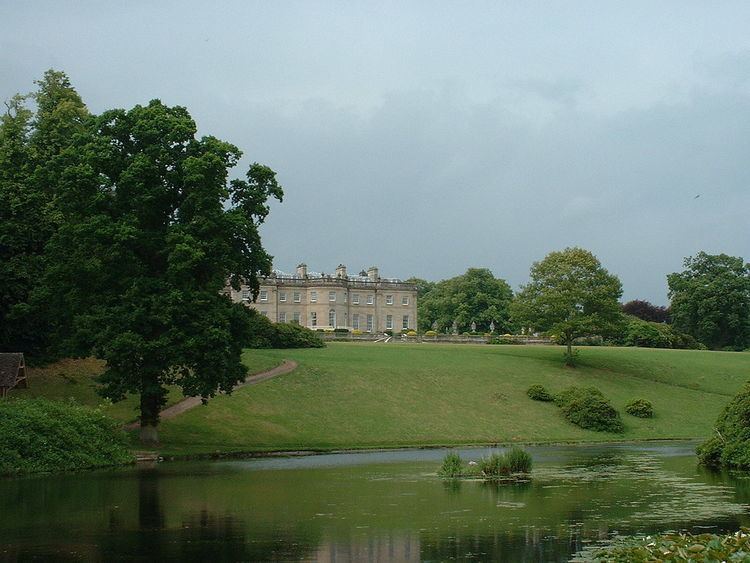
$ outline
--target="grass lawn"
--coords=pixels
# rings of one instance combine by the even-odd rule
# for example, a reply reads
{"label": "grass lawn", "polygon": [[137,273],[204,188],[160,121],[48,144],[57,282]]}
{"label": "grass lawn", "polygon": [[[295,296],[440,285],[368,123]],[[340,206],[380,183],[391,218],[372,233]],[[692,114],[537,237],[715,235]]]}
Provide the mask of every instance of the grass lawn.
{"label": "grass lawn", "polygon": [[[707,437],[720,410],[750,376],[750,353],[591,347],[581,348],[580,366],[574,369],[563,367],[561,347],[415,344],[331,343],[324,349],[247,351],[244,357],[249,364],[276,363],[287,357],[301,364],[294,372],[216,399],[161,424],[162,452],[166,454],[306,449],[324,449],[523,442],[595,441],[692,438]],[[530,400],[525,394],[529,385],[540,383],[554,393],[570,385],[596,385],[622,414],[626,430],[621,435],[586,431],[564,421],[555,405]],[[640,420],[624,413],[623,406],[636,397],[652,401],[656,417]]]}
{"label": "grass lawn", "polygon": [[[65,359],[41,368],[27,368],[29,389],[13,389],[8,396],[12,398],[30,398],[41,397],[53,400],[72,400],[81,405],[100,407],[103,412],[115,419],[124,423],[135,421],[139,414],[138,410],[139,402],[137,396],[129,396],[124,400],[114,404],[98,395],[96,377],[102,373],[105,365],[103,361],[90,358],[84,359]],[[244,360],[251,374],[273,368],[279,361],[273,356],[259,356],[251,358],[245,356]],[[179,387],[173,386],[169,388],[168,405],[174,404],[183,398]]]}

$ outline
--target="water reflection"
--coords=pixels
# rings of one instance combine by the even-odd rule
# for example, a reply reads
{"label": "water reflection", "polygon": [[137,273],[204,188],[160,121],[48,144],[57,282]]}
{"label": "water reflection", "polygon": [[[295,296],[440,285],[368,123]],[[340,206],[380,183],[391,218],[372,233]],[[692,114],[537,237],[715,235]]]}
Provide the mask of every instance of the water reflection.
{"label": "water reflection", "polygon": [[[459,559],[527,561],[568,559],[573,552],[618,533],[648,533],[667,529],[730,530],[749,523],[750,481],[745,474],[712,472],[697,468],[691,447],[597,446],[593,447],[531,448],[535,463],[532,482],[509,485],[472,481],[440,480],[435,473],[444,452],[406,452],[300,460],[280,459],[257,462],[164,464],[150,469],[133,469],[60,476],[0,480],[0,529],[3,535],[0,559],[54,558],[59,559],[225,560],[402,561]],[[480,458],[487,450],[464,452],[466,458]]]}

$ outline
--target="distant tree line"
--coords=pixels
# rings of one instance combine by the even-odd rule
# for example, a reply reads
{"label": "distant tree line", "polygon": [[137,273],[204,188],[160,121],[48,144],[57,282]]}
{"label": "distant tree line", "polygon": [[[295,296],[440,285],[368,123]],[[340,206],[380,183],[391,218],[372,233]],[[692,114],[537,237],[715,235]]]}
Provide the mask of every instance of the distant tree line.
{"label": "distant tree line", "polygon": [[567,362],[573,363],[572,345],[583,338],[597,336],[602,341],[615,345],[669,348],[707,348],[717,350],[742,350],[750,347],[750,266],[738,257],[701,253],[685,259],[684,270],[667,276],[670,307],[657,306],[641,299],[620,304],[622,289],[619,279],[605,269],[591,252],[580,248],[568,248],[553,252],[531,266],[530,281],[514,294],[505,280],[497,278],[487,269],[471,268],[463,275],[437,282],[414,278],[408,280],[417,286],[419,301],[418,309],[420,330],[442,332],[494,332],[499,333],[538,332],[553,336],[567,348]]}

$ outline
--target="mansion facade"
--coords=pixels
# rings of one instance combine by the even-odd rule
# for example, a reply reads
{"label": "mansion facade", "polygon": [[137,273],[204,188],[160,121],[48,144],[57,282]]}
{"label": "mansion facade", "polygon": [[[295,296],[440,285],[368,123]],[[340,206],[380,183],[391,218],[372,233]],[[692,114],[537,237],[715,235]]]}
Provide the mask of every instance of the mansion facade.
{"label": "mansion facade", "polygon": [[243,286],[238,292],[231,288],[227,290],[233,301],[242,302],[276,322],[295,322],[312,329],[327,329],[344,328],[379,334],[389,329],[396,333],[417,329],[417,289],[415,285],[391,278],[380,278],[377,267],[372,267],[358,275],[348,275],[344,265],[339,265],[334,275],[309,272],[305,264],[299,264],[295,274],[286,274],[276,270],[269,276],[261,279],[259,295],[253,303],[250,288]]}

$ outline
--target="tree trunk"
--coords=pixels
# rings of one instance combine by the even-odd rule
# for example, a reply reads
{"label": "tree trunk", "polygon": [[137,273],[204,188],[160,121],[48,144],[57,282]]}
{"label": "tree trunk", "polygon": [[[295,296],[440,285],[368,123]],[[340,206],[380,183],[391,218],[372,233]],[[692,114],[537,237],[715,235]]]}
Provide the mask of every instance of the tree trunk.
{"label": "tree trunk", "polygon": [[156,377],[150,377],[146,374],[142,378],[140,397],[140,441],[146,445],[159,445],[157,428],[159,421],[159,415],[161,408],[166,402],[166,389],[159,385]]}

